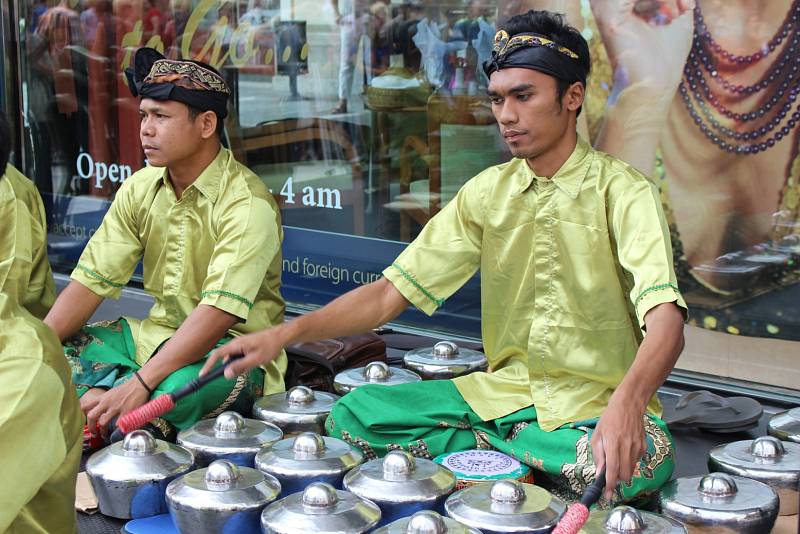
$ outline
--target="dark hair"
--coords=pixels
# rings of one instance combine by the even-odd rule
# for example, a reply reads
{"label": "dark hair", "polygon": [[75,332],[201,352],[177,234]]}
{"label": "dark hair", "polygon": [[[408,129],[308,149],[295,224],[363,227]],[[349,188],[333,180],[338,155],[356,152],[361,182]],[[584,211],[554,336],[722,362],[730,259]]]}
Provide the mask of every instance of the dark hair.
{"label": "dark hair", "polygon": [[[577,29],[567,24],[564,15],[547,11],[530,10],[526,13],[513,16],[501,27],[511,36],[522,33],[534,33],[550,39],[556,43],[569,49],[579,56],[578,60],[588,78],[591,66],[589,48],[587,42]],[[556,78],[559,104],[568,88],[575,82],[566,79]],[[577,111],[577,115],[581,115],[582,105]]]}
{"label": "dark hair", "polygon": [[[224,136],[224,121],[219,115],[215,113],[217,119],[216,132],[220,140],[222,140]],[[189,119],[193,121],[202,113],[206,112],[196,107],[187,104],[189,115]]]}
{"label": "dark hair", "polygon": [[12,134],[10,125],[4,113],[0,110],[0,178],[4,174],[9,160],[12,142]]}

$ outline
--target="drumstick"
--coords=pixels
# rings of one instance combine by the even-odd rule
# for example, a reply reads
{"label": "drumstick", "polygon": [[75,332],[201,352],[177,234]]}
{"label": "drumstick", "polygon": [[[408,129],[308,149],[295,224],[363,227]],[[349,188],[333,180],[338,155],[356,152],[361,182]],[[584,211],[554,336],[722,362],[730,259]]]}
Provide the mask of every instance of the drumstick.
{"label": "drumstick", "polygon": [[117,427],[125,434],[141,427],[151,420],[161,416],[170,411],[179,400],[197,391],[210,382],[223,375],[225,369],[231,362],[242,357],[242,355],[236,355],[230,357],[226,362],[204,376],[193,380],[173,393],[164,394],[152,400],[120,417],[117,422]]}
{"label": "drumstick", "polygon": [[605,476],[605,466],[600,472],[596,474],[595,479],[585,490],[580,502],[570,505],[566,512],[559,521],[552,534],[577,534],[589,518],[589,507],[596,503],[602,494],[603,489],[606,481]]}

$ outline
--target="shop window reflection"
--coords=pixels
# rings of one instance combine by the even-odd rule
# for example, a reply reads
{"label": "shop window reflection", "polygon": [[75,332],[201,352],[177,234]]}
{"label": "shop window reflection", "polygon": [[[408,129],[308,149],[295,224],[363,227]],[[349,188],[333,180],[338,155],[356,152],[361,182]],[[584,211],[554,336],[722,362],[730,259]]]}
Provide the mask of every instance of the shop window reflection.
{"label": "shop window reflection", "polygon": [[[479,67],[491,44],[496,9],[481,1],[297,0],[63,0],[52,4],[28,2],[23,11],[28,25],[22,76],[28,87],[25,113],[29,127],[31,171],[47,204],[54,262],[63,270],[71,268],[122,182],[145,163],[138,137],[138,103],[129,93],[123,73],[138,46],[152,46],[171,58],[201,59],[220,69],[233,90],[233,108],[226,123],[226,140],[239,158],[261,176],[279,200],[286,225],[407,242],[481,165],[497,163],[504,157],[482,95],[487,82]],[[473,136],[450,128],[460,125],[484,128]]]}
{"label": "shop window reflection", "polygon": [[[594,61],[580,131],[597,147],[622,157],[655,178],[671,225],[677,270],[697,325],[722,331],[769,337],[800,338],[793,297],[799,282],[798,192],[795,124],[759,156],[725,152],[707,139],[689,114],[686,98],[703,114],[689,77],[680,75],[687,64],[701,70],[716,95],[725,93],[697,55],[708,38],[689,29],[666,43],[669,50],[695,51],[695,57],[679,61],[668,55],[648,60],[662,75],[668,63],[677,65],[669,122],[654,129],[668,134],[645,151],[636,148],[645,136],[629,120],[621,135],[611,135],[619,87],[613,71],[628,43],[610,40],[603,13],[594,13],[590,1],[484,0],[22,0],[21,16],[26,38],[20,43],[28,175],[35,179],[47,208],[56,268],[68,271],[124,178],[145,164],[138,137],[138,102],[130,96],[122,73],[138,46],[152,45],[169,57],[200,59],[220,69],[233,90],[232,108],[226,126],[228,144],[274,191],[288,226],[403,243],[412,240],[431,217],[449,201],[462,184],[485,167],[508,159],[485,97],[487,82],[480,65],[489,57],[497,22],[532,8],[559,7],[589,40]],[[781,0],[759,15],[760,24],[745,23],[741,35],[723,32],[716,21],[717,2],[700,2],[700,12],[710,34],[724,50],[751,54],[780,33],[788,14],[797,13],[797,2]],[[754,66],[720,74],[739,84],[754,84],[775,60],[796,57],[798,30],[794,22],[780,43]],[[703,161],[730,162],[708,176],[733,175],[742,186],[706,196],[693,177],[693,166],[677,148]],[[678,31],[665,20],[651,24],[643,19],[642,38]],[[755,100],[724,104],[737,113],[759,111]],[[723,126],[731,122],[706,101],[706,112]],[[636,113],[652,117],[654,99],[637,106]],[[757,143],[767,139],[798,113],[794,103],[778,128]],[[797,95],[787,89],[773,112]],[[700,258],[694,249],[712,246],[712,250]],[[711,216],[708,210],[717,203],[725,209]],[[704,237],[711,227],[719,234],[713,240]],[[628,59],[642,61],[644,48]],[[315,193],[302,202],[305,186]],[[725,221],[727,230],[719,233],[718,221]],[[677,92],[683,78],[686,95]],[[714,123],[700,115],[707,128]]]}

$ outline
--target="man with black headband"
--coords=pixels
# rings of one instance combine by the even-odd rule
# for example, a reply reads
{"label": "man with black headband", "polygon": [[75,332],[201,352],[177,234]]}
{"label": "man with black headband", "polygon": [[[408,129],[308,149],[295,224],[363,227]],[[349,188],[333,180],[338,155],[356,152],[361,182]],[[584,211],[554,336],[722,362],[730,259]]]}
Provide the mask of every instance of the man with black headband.
{"label": "man with black headband", "polygon": [[[140,98],[140,140],[149,165],[124,181],[100,227],[90,240],[72,274],[72,283],[61,293],[45,321],[62,339],[90,432],[105,429],[114,418],[143,404],[151,397],[175,390],[196,377],[207,352],[237,336],[282,322],[285,307],[279,291],[282,235],[277,204],[261,180],[219,145],[223,119],[226,115],[229,88],[216,69],[200,62],[169,60],[151,48],[137,50],[132,70],[126,72],[131,92]],[[286,358],[281,354],[276,360],[233,381],[217,380],[183,402],[152,426],[166,436],[224,410],[248,410],[257,396],[282,390]],[[83,326],[104,298],[117,298],[142,260],[144,289],[156,300],[145,320],[124,317],[111,323]]]}
{"label": "man with black headband", "polygon": [[399,446],[423,456],[478,447],[494,447],[537,469],[537,482],[568,498],[574,500],[606,465],[606,498],[616,502],[646,498],[671,477],[675,452],[655,394],[682,351],[685,305],[676,284],[668,232],[656,189],[632,167],[589,146],[575,131],[590,63],[587,43],[575,29],[565,25],[561,16],[534,11],[510,19],[496,35],[493,57],[485,64],[493,113],[515,160],[486,170],[468,181],[376,282],[342,296],[324,308],[265,332],[241,338],[211,355],[210,362],[234,353],[246,353],[245,360],[232,363],[229,375],[271,360],[285,344],[363,331],[390,321],[411,303],[429,315],[480,269],[481,277],[482,338],[491,371],[457,378],[388,387],[367,385],[350,393],[336,404],[325,426],[330,434],[345,439],[375,457]]}

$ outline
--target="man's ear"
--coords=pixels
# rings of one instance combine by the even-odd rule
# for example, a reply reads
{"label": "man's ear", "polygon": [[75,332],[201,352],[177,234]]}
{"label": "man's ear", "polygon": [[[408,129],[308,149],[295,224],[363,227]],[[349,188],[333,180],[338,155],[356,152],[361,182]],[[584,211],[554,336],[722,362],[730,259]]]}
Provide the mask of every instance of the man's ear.
{"label": "man's ear", "polygon": [[217,124],[218,118],[215,112],[211,111],[206,111],[201,113],[197,116],[196,121],[200,121],[199,125],[201,129],[201,135],[203,139],[208,139],[216,135]]}
{"label": "man's ear", "polygon": [[581,82],[576,82],[569,86],[564,96],[564,104],[569,111],[576,111],[583,105],[585,94],[585,87]]}

